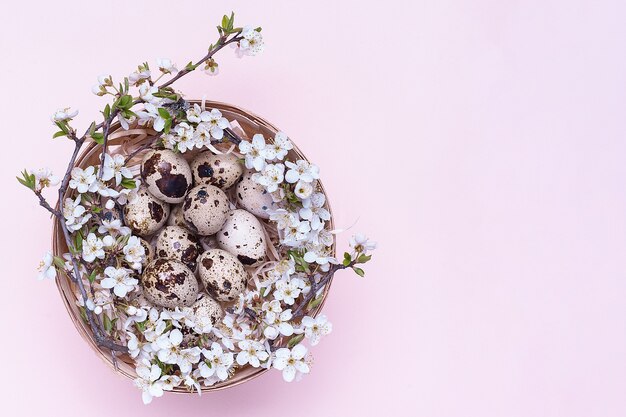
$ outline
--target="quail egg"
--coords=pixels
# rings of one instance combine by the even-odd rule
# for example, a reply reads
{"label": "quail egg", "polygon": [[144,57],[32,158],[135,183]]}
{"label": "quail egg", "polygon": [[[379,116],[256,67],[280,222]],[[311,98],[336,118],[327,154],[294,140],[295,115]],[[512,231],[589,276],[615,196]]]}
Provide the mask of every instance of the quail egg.
{"label": "quail egg", "polygon": [[199,290],[198,282],[193,272],[182,262],[170,259],[160,258],[148,264],[141,276],[141,282],[143,289],[143,293],[146,299],[154,304],[167,308],[171,308],[187,306],[191,306],[196,300]]}
{"label": "quail egg", "polygon": [[232,154],[227,154],[215,155],[208,151],[199,154],[191,163],[191,169],[195,185],[206,184],[217,186],[222,189],[226,189],[232,186],[240,178],[243,173],[243,167],[236,156]]}
{"label": "quail egg", "polygon": [[205,236],[215,234],[222,226],[226,220],[227,215],[230,210],[228,198],[223,190],[211,185],[200,185],[193,188],[186,197],[183,206],[183,216],[189,227],[192,231],[200,235]]}
{"label": "quail egg", "polygon": [[156,241],[156,253],[159,258],[168,258],[177,260],[182,262],[186,265],[193,271],[195,271],[197,258],[200,254],[202,250],[197,238],[185,229],[177,226],[167,226],[160,231]]}
{"label": "quail egg", "polygon": [[265,219],[269,219],[270,216],[268,210],[274,205],[272,195],[266,191],[265,187],[255,182],[252,178],[252,172],[248,170],[236,187],[236,196],[238,204],[246,210],[259,217]]}
{"label": "quail egg", "polygon": [[124,218],[127,226],[129,226],[134,233],[141,236],[146,236],[152,234],[161,228],[166,222],[170,212],[169,204],[160,201],[150,194],[144,186],[140,186],[137,192],[136,198],[131,202],[129,201],[124,207]]}
{"label": "quail egg", "polygon": [[210,330],[212,326],[214,326],[220,322],[224,314],[222,309],[219,303],[207,295],[204,295],[191,306],[194,315],[196,327],[197,327],[201,330]]}
{"label": "quail egg", "polygon": [[187,162],[182,155],[175,153],[172,150],[165,149],[161,150],[152,150],[146,153],[141,164],[141,177],[151,193],[159,199],[168,203],[179,203],[183,201],[187,193],[192,188],[192,176],[190,168]]}
{"label": "quail egg", "polygon": [[167,225],[170,226],[178,226],[187,229],[188,227],[186,222],[183,216],[183,204],[179,204],[172,207],[170,215],[168,218]]}
{"label": "quail egg", "polygon": [[240,293],[244,290],[247,283],[248,276],[243,264],[237,258],[237,257],[222,249],[213,249],[203,253],[198,259],[198,274],[208,293],[215,299],[222,302],[230,302],[235,300]]}
{"label": "quail egg", "polygon": [[264,259],[266,252],[265,236],[260,221],[252,214],[244,210],[238,209],[230,212],[227,219],[222,228],[217,235],[217,240],[219,246],[237,257],[242,264],[247,265],[253,265]]}

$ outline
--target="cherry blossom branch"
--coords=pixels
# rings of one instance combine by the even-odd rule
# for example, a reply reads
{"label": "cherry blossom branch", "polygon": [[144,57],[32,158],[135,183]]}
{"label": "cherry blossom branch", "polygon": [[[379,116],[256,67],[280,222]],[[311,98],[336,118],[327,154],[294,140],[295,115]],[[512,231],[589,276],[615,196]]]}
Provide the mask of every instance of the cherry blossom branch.
{"label": "cherry blossom branch", "polygon": [[241,30],[237,30],[235,36],[228,40],[228,34],[224,34],[219,38],[217,43],[211,47],[209,49],[208,53],[196,63],[192,65],[189,65],[185,68],[179,71],[176,75],[166,82],[162,83],[159,87],[159,90],[169,86],[185,75],[195,70],[199,66],[205,63],[211,59],[215,53],[219,51],[227,45],[235,42],[239,42],[242,38],[241,36],[237,36],[241,33]]}
{"label": "cherry blossom branch", "polygon": [[304,316],[308,311],[305,310],[312,299],[316,296],[317,292],[330,282],[336,272],[343,269],[352,268],[357,262],[356,258],[347,265],[341,264],[332,264],[329,270],[320,278],[319,282],[316,282],[313,274],[309,278],[311,285],[311,289],[305,296],[303,300],[298,307],[292,314],[292,320]]}

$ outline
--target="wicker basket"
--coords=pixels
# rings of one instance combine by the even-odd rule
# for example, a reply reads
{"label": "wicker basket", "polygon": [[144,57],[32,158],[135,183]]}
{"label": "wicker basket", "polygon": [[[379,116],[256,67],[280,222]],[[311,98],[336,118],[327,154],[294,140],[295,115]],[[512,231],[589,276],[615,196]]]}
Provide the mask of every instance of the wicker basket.
{"label": "wicker basket", "polygon": [[[117,355],[117,359],[114,364],[111,352],[97,345],[93,339],[91,330],[88,325],[81,317],[76,298],[74,285],[64,274],[57,274],[56,283],[62,299],[71,318],[78,331],[83,338],[103,361],[118,373],[133,380],[136,376],[133,360],[127,355]],[[219,102],[207,101],[205,107],[219,109],[229,121],[238,123],[245,137],[251,138],[255,133],[262,133],[268,141],[271,141],[278,129],[273,125],[259,116],[235,106]],[[108,149],[109,153],[120,153],[124,155],[129,155],[134,151],[149,143],[154,139],[155,131],[141,127],[136,128],[132,127],[126,131],[120,128],[119,124],[114,124],[112,128],[112,132],[109,138]],[[243,367],[239,367],[231,378],[209,387],[202,387],[202,391],[217,391],[238,385],[257,377],[268,370],[263,368],[254,368],[248,365]],[[102,146],[90,141],[76,160],[76,166],[84,168],[88,166],[98,164]],[[68,251],[62,232],[56,220],[53,226],[52,240],[54,256],[61,256]],[[128,166],[137,174],[143,151],[136,154],[130,161]],[[331,281],[323,291],[323,299],[312,315],[317,315],[322,308],[327,297]],[[290,151],[290,158],[306,159],[299,149],[294,145],[294,149]],[[227,151],[232,145],[228,143],[215,145],[220,151]],[[188,160],[194,157],[198,152],[194,151],[183,154]],[[176,387],[173,392],[189,393],[184,387]],[[319,181],[319,191],[326,194],[322,185]],[[335,243],[332,247],[332,256],[336,255]],[[330,230],[334,228],[331,212]],[[326,208],[331,211],[329,204],[327,199]],[[190,102],[201,104],[198,100]],[[67,198],[72,190],[68,190]]]}

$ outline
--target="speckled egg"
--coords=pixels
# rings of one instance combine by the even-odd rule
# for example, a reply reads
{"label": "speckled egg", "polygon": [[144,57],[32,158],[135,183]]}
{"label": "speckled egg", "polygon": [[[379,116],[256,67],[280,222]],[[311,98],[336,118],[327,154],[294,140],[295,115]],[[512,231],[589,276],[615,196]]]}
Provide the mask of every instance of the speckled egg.
{"label": "speckled egg", "polygon": [[141,177],[151,193],[160,200],[170,203],[179,203],[183,201],[187,193],[192,188],[192,177],[191,170],[187,162],[182,155],[167,149],[162,150],[152,150],[146,153],[141,164]]}
{"label": "speckled egg", "polygon": [[160,201],[147,191],[146,187],[142,186],[137,191],[137,197],[132,202],[128,202],[124,207],[124,218],[126,225],[130,227],[134,234],[142,236],[146,236],[154,233],[162,227],[166,222],[170,212],[169,204]]}
{"label": "speckled egg", "polygon": [[207,295],[205,295],[195,302],[191,307],[194,314],[196,323],[199,327],[210,328],[209,325],[213,326],[219,323],[224,314],[222,309],[219,303]]}
{"label": "speckled egg", "polygon": [[183,206],[183,216],[190,229],[197,234],[204,236],[212,235],[219,231],[225,222],[230,209],[228,198],[222,190],[214,186],[208,185],[200,185],[193,188],[186,197]]}
{"label": "speckled egg", "polygon": [[139,238],[140,242],[140,243],[143,247],[145,251],[145,259],[146,259],[145,263],[148,263],[155,259],[155,251],[152,245],[146,240],[142,238]]}
{"label": "speckled egg", "polygon": [[217,240],[219,246],[237,257],[240,262],[245,265],[253,265],[264,259],[266,252],[265,236],[260,221],[252,214],[244,210],[239,209],[231,211],[222,228],[217,235]]}
{"label": "speckled egg", "polygon": [[230,302],[235,300],[240,293],[244,290],[247,283],[248,276],[243,264],[237,258],[237,257],[222,249],[213,249],[202,253],[198,259],[198,274],[207,291],[214,299],[224,302]]}
{"label": "speckled egg", "polygon": [[182,262],[186,265],[193,271],[195,271],[196,265],[196,260],[202,251],[201,247],[196,236],[192,234],[187,230],[177,226],[167,226],[160,231],[156,241],[156,253],[159,258],[168,258],[177,260]]}
{"label": "speckled egg", "polygon": [[271,194],[267,192],[263,186],[252,180],[252,172],[248,171],[237,185],[236,190],[236,196],[238,204],[246,210],[259,217],[265,219],[269,219],[270,216],[267,210],[272,208],[274,203]]}
{"label": "speckled egg", "polygon": [[222,189],[226,189],[232,186],[242,175],[244,170],[243,166],[235,155],[231,154],[227,154],[215,155],[210,152],[204,152],[197,155],[191,164],[191,169],[195,185],[203,184],[207,184],[216,186]]}
{"label": "speckled egg", "polygon": [[199,290],[198,282],[193,272],[182,262],[170,259],[159,258],[149,264],[145,269],[141,277],[141,282],[143,289],[143,293],[146,299],[154,304],[168,308],[191,306],[196,300]]}
{"label": "speckled egg", "polygon": [[170,215],[168,218],[167,225],[170,226],[176,226],[188,229],[188,226],[183,216],[183,204],[179,204],[172,207]]}

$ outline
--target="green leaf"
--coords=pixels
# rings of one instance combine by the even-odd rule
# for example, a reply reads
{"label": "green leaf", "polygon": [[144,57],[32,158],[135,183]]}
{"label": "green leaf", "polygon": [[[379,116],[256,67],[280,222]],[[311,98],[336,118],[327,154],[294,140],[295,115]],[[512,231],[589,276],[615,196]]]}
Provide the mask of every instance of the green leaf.
{"label": "green leaf", "polygon": [[111,106],[108,104],[107,104],[104,109],[103,114],[106,120],[107,119],[110,117],[111,111]]}
{"label": "green leaf", "polygon": [[75,249],[79,252],[82,251],[83,236],[82,235],[81,231],[78,231],[75,238],[75,246],[74,244]]}
{"label": "green leaf", "polygon": [[170,118],[171,119],[166,119],[164,125],[164,133],[167,134],[170,132],[171,127],[172,123],[172,119]]}
{"label": "green leaf", "polygon": [[87,316],[86,312],[85,307],[80,306],[78,307],[80,314],[80,315],[83,321],[86,323],[88,322]]}
{"label": "green leaf", "polygon": [[357,263],[365,263],[371,260],[372,256],[370,255],[361,254],[357,259]]}
{"label": "green leaf", "polygon": [[305,335],[304,334],[300,334],[292,337],[289,341],[287,345],[290,349],[297,345],[298,344],[303,340]]}
{"label": "green leaf", "polygon": [[95,268],[91,273],[88,278],[89,282],[93,283],[94,282],[97,275],[97,272]]}
{"label": "green leaf", "polygon": [[344,266],[348,266],[351,262],[352,261],[351,256],[348,252],[345,252],[344,255],[343,264]]}
{"label": "green leaf", "polygon": [[94,132],[91,136],[95,143],[102,145],[104,142],[104,137],[103,133],[99,132]]}
{"label": "green leaf", "polygon": [[121,183],[122,187],[129,189],[133,189],[136,188],[136,183],[134,179],[130,178],[123,178]]}
{"label": "green leaf", "polygon": [[229,23],[229,19],[227,15],[224,15],[221,22],[221,27],[226,30],[227,27]]}
{"label": "green leaf", "polygon": [[231,15],[228,21],[227,30],[229,33],[232,32],[234,25],[234,12],[231,12]]}
{"label": "green leaf", "polygon": [[365,273],[366,272],[362,269],[357,267],[353,267],[354,272],[358,275],[362,277],[364,277]]}
{"label": "green leaf", "polygon": [[59,137],[63,136],[67,136],[67,134],[66,133],[62,131],[60,131],[56,132],[53,136],[53,139]]}
{"label": "green leaf", "polygon": [[314,299],[309,302],[308,307],[307,305],[308,310],[310,310],[314,309],[320,305],[323,300],[323,296],[321,296],[319,297]]}
{"label": "green leaf", "polygon": [[113,327],[113,323],[107,314],[103,314],[103,320],[104,328],[107,333],[110,333]]}
{"label": "green leaf", "polygon": [[119,98],[118,107],[123,110],[128,110],[132,106],[133,102],[132,96],[128,95],[125,95]]}
{"label": "green leaf", "polygon": [[159,117],[160,115],[163,119],[167,120],[171,119],[171,115],[167,109],[160,107],[162,108],[158,108],[158,109]]}
{"label": "green leaf", "polygon": [[58,268],[62,270],[66,269],[65,268],[65,262],[64,258],[58,257],[59,256],[54,256],[53,259],[54,265]]}
{"label": "green leaf", "polygon": [[21,172],[22,178],[18,177],[16,177],[19,183],[30,189],[34,191],[36,182],[35,175],[33,174],[29,174],[27,170],[24,170]]}

